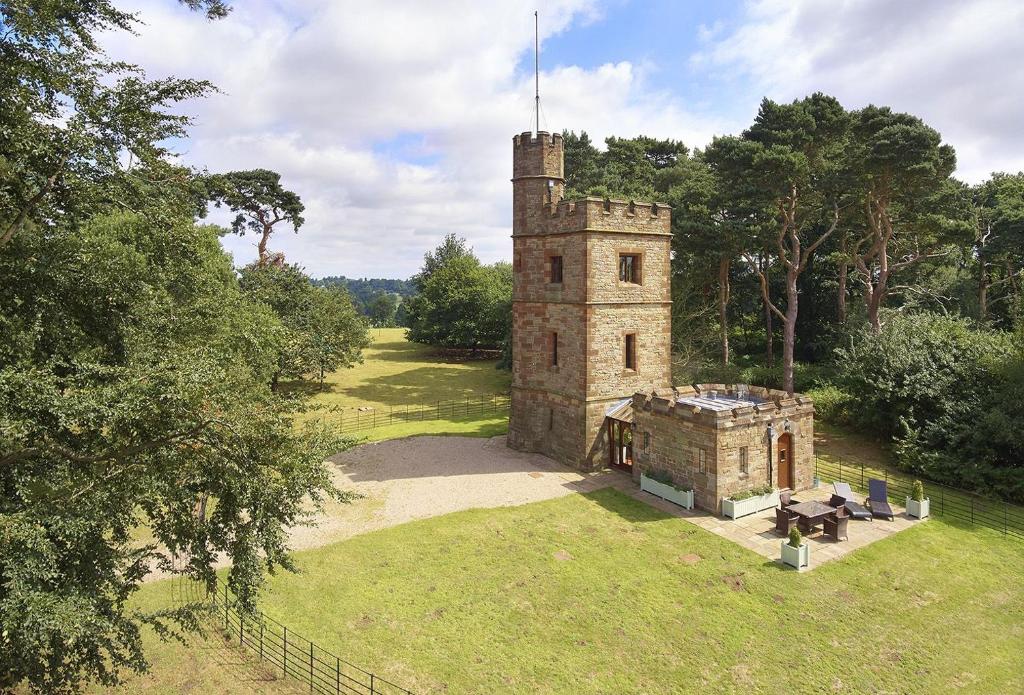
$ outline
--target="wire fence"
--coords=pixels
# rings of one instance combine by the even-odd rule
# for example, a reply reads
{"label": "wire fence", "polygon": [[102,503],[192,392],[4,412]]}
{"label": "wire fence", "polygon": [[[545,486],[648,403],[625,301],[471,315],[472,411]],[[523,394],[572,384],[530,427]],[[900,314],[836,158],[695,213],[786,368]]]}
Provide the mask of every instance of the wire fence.
{"label": "wire fence", "polygon": [[351,663],[321,647],[261,612],[254,615],[237,610],[237,599],[223,580],[217,579],[217,591],[207,593],[194,582],[190,582],[191,591],[203,591],[205,596],[192,596],[192,601],[205,599],[209,606],[212,621],[228,642],[248,651],[278,675],[297,679],[310,687],[310,691],[324,695],[412,695],[412,692]]}
{"label": "wire fence", "polygon": [[[946,517],[993,529],[1009,536],[1024,539],[1024,508],[999,500],[985,497],[971,492],[921,479],[927,496],[930,500],[930,514],[937,516]],[[881,470],[870,467],[861,462],[848,462],[841,459],[830,461],[815,456],[815,478],[827,482],[837,481],[848,483],[854,489],[866,494],[868,481],[873,478],[886,480],[889,499],[902,506],[911,494],[915,477],[885,469]]]}
{"label": "wire fence", "polygon": [[507,412],[510,406],[510,397],[506,394],[494,394],[456,400],[438,401],[428,404],[381,407],[347,408],[339,410],[336,424],[341,432],[351,433],[394,424],[445,419],[474,415]]}

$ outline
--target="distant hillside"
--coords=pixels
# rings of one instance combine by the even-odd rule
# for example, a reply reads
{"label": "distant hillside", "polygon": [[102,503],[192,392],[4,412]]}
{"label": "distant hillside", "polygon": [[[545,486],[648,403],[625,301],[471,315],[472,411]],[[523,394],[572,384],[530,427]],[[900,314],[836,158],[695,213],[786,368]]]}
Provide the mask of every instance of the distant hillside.
{"label": "distant hillside", "polygon": [[367,278],[360,279],[350,278],[343,276],[330,276],[312,280],[315,285],[327,287],[339,285],[344,286],[358,303],[364,306],[375,296],[381,293],[397,294],[403,298],[408,298],[415,294],[415,290],[411,282],[407,280]]}

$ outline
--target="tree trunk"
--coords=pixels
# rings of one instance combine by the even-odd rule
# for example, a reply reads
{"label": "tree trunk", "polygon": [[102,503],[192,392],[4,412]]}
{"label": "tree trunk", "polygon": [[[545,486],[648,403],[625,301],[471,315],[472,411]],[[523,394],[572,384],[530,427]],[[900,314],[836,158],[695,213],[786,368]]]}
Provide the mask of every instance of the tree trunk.
{"label": "tree trunk", "polygon": [[268,225],[264,224],[264,228],[258,245],[258,265],[262,267],[266,265],[267,259],[267,245],[272,232],[272,227]]}
{"label": "tree trunk", "polygon": [[730,282],[729,278],[730,260],[728,257],[721,257],[719,264],[719,285],[718,300],[720,331],[720,335],[722,354],[722,364],[729,364],[730,360],[729,337],[727,309],[730,291]]}
{"label": "tree trunk", "polygon": [[[762,297],[762,302],[765,319],[766,343],[766,361],[769,368],[774,365],[774,344],[773,335],[774,331],[773,320],[773,314],[767,299],[768,298]],[[761,273],[766,274],[767,270],[765,259],[762,254],[759,260],[761,268]]]}
{"label": "tree trunk", "polygon": [[978,294],[979,308],[979,320],[983,323],[987,321],[988,313],[988,302],[987,297],[988,295],[989,281],[987,265],[983,258],[979,258],[979,264],[980,268]]}
{"label": "tree trunk", "polygon": [[786,283],[786,298],[787,302],[783,327],[783,389],[791,396],[794,392],[794,370],[795,332],[798,309],[797,272],[791,270],[787,272]]}
{"label": "tree trunk", "polygon": [[847,255],[846,240],[845,235],[840,243],[840,253],[843,255],[838,264],[837,314],[840,324],[845,324],[847,320],[847,284],[849,263]]}

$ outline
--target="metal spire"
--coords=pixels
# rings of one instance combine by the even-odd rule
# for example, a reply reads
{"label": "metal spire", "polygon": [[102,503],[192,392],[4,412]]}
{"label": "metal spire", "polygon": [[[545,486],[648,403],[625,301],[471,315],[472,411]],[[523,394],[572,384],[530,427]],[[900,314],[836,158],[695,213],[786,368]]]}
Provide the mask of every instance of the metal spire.
{"label": "metal spire", "polygon": [[539,81],[539,26],[538,11],[535,10],[535,100],[535,134],[539,132],[540,110]]}

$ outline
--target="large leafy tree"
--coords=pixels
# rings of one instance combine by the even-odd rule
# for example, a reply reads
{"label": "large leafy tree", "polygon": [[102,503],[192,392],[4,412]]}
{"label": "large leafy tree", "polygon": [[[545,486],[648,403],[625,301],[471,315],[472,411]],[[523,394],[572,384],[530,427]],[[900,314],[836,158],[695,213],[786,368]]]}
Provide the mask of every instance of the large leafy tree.
{"label": "large leafy tree", "polygon": [[953,148],[942,143],[940,134],[915,116],[894,112],[886,107],[868,106],[855,113],[849,144],[845,151],[846,172],[851,181],[850,189],[863,216],[865,233],[851,245],[850,253],[862,287],[868,321],[876,332],[881,330],[880,311],[892,289],[892,280],[903,271],[924,261],[945,256],[951,243],[969,243],[972,232],[968,197],[960,185],[950,178],[956,164]]}
{"label": "large leafy tree", "polygon": [[509,263],[482,265],[463,240],[450,235],[437,249],[425,255],[424,267],[414,279],[419,291],[407,304],[410,340],[440,347],[461,348],[496,348],[501,346],[510,330],[511,319],[512,271]]}
{"label": "large leafy tree", "polygon": [[[129,599],[151,568],[163,567],[212,584],[214,559],[224,555],[232,561],[229,580],[245,608],[252,608],[263,571],[289,565],[285,532],[327,496],[346,497],[332,487],[323,458],[347,443],[314,426],[299,432],[293,418],[299,404],[276,397],[268,388],[284,328],[271,310],[244,297],[216,229],[193,224],[205,198],[197,176],[170,162],[164,139],[185,136],[186,120],[168,111],[175,102],[205,93],[210,85],[188,80],[147,81],[138,68],[108,61],[96,47],[97,32],[130,29],[137,19],[106,1],[55,0],[44,3],[0,2],[0,336],[0,647],[0,691],[24,684],[39,692],[73,692],[89,679],[115,685],[124,669],[145,669],[138,629],[146,622],[163,631],[195,626],[195,607],[180,606],[149,614],[133,608]],[[228,9],[218,1],[188,0],[188,5],[219,17]],[[138,541],[133,530],[143,523],[151,527],[155,543]]]}
{"label": "large leafy tree", "polygon": [[347,292],[339,286],[316,287],[298,265],[261,265],[257,262],[241,269],[240,286],[246,297],[270,308],[280,321],[282,327],[281,338],[276,344],[276,367],[271,376],[271,388],[276,390],[281,378],[300,378],[307,375],[316,375],[321,384],[326,372],[356,364],[362,360],[361,351],[369,342],[365,322],[355,309]]}
{"label": "large leafy tree", "polygon": [[750,258],[749,265],[759,277],[763,301],[783,325],[783,388],[792,394],[796,327],[799,311],[798,279],[807,268],[815,251],[835,231],[839,221],[839,208],[836,159],[841,151],[848,126],[848,114],[834,98],[817,94],[786,105],[764,99],[754,125],[740,137],[717,138],[705,153],[727,194],[732,219],[745,224],[784,275],[784,305],[780,306],[769,294],[768,268]]}
{"label": "large leafy tree", "polygon": [[1021,277],[1024,272],[1024,172],[1014,175],[999,173],[974,189],[976,230],[974,247],[978,268],[978,295],[979,317],[983,322],[991,320],[991,306],[1001,302],[1009,305],[1000,314],[1008,317],[1011,325],[1021,317]]}
{"label": "large leafy tree", "polygon": [[208,184],[211,198],[216,206],[224,205],[237,215],[231,223],[232,232],[242,237],[248,230],[254,232],[258,237],[257,247],[258,255],[257,263],[261,266],[267,265],[271,257],[268,247],[269,241],[277,226],[283,223],[291,226],[296,233],[305,221],[302,215],[304,207],[299,196],[281,185],[279,173],[263,169],[230,172],[210,177]]}

